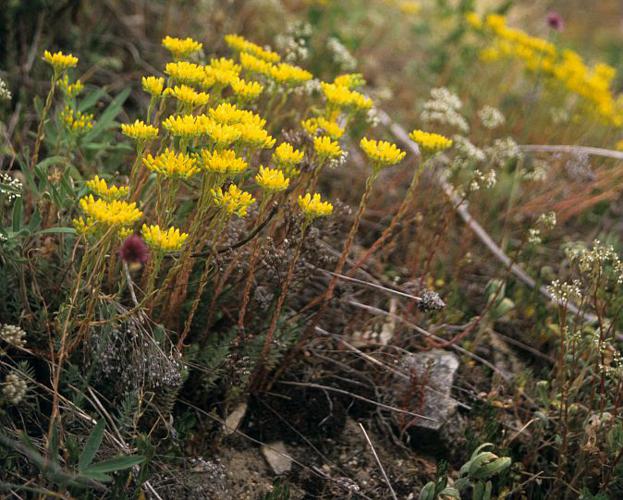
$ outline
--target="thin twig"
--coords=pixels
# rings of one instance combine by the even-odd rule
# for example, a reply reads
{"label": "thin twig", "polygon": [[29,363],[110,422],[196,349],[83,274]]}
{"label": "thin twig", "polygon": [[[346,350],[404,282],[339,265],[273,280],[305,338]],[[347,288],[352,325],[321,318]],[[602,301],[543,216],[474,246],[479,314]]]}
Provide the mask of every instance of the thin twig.
{"label": "thin twig", "polygon": [[391,484],[384,468],[368,435],[365,430],[365,429],[361,423],[358,423],[371,449],[377,463],[387,484],[390,491],[394,500],[398,500],[396,494]]}
{"label": "thin twig", "polygon": [[623,160],[623,152],[607,149],[587,146],[567,145],[521,145],[520,148],[522,151],[529,152],[563,153],[574,154],[576,155],[581,154],[604,157],[609,158]]}

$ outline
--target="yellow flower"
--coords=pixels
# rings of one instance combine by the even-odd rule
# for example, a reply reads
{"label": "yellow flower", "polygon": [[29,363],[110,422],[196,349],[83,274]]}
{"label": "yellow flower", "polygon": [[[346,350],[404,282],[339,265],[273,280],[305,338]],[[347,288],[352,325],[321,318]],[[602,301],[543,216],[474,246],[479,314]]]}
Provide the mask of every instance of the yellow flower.
{"label": "yellow flower", "polygon": [[233,73],[237,75],[241,72],[241,66],[231,59],[222,57],[223,58],[215,58],[210,60],[209,66],[215,70]]}
{"label": "yellow flower", "polygon": [[199,106],[206,105],[210,99],[210,95],[204,92],[197,92],[192,87],[185,85],[180,85],[172,88],[168,88],[164,91],[164,95],[172,96],[183,103],[192,106]]}
{"label": "yellow flower", "polygon": [[133,124],[121,124],[121,132],[125,135],[129,137],[138,141],[143,141],[155,139],[158,137],[159,130],[155,126],[149,125],[140,120],[136,120]]}
{"label": "yellow flower", "polygon": [[94,125],[93,118],[95,117],[91,114],[87,114],[77,111],[72,110],[69,106],[66,106],[60,114],[60,117],[66,127],[70,132],[81,133],[91,129]]}
{"label": "yellow flower", "polygon": [[271,192],[278,192],[286,190],[289,186],[290,180],[284,176],[283,171],[260,166],[259,168],[259,172],[256,176],[255,179],[259,186],[265,190]]}
{"label": "yellow flower", "polygon": [[108,186],[105,180],[96,175],[94,178],[86,182],[85,185],[96,195],[107,201],[109,201],[124,198],[129,194],[129,188],[124,186],[120,187],[116,186]]}
{"label": "yellow flower", "polygon": [[133,224],[143,216],[142,212],[136,207],[136,203],[131,203],[118,200],[107,201],[102,199],[95,199],[92,195],[88,195],[79,201],[80,206],[87,217],[97,222],[112,226],[128,226]]}
{"label": "yellow flower", "polygon": [[240,53],[240,61],[243,68],[248,72],[261,74],[267,76],[271,76],[272,70],[273,72],[274,65],[268,62],[248,53]]}
{"label": "yellow flower", "polygon": [[270,75],[277,83],[288,86],[296,86],[312,79],[313,75],[309,72],[299,67],[284,63],[271,67]]}
{"label": "yellow flower", "polygon": [[360,145],[364,152],[373,163],[375,168],[380,168],[394,165],[403,160],[406,154],[405,152],[400,150],[395,144],[384,141],[378,141],[365,138],[361,138]]}
{"label": "yellow flower", "polygon": [[130,227],[123,227],[119,229],[118,233],[119,239],[124,240],[134,233],[134,230]]}
{"label": "yellow flower", "polygon": [[154,97],[158,97],[162,94],[164,87],[165,82],[164,78],[160,77],[150,76],[142,77],[142,86],[143,90]]}
{"label": "yellow flower", "polygon": [[465,18],[467,22],[472,28],[477,29],[481,29],[483,24],[481,18],[477,13],[472,11],[466,14]]}
{"label": "yellow flower", "polygon": [[231,86],[234,93],[238,97],[243,100],[247,101],[251,101],[257,99],[263,91],[264,87],[258,82],[252,81],[246,81],[240,78],[237,78],[231,82]]}
{"label": "yellow flower", "polygon": [[284,142],[277,147],[272,156],[272,161],[281,168],[289,170],[301,163],[304,157],[304,152],[294,149],[292,145]]}
{"label": "yellow flower", "polygon": [[205,133],[205,129],[198,121],[197,117],[192,115],[179,115],[175,116],[169,116],[162,124],[165,129],[172,135],[176,137],[183,137],[188,138],[197,137]]}
{"label": "yellow flower", "polygon": [[336,77],[333,83],[338,86],[346,87],[351,90],[362,86],[366,83],[364,78],[362,74],[356,73],[352,73],[350,74],[346,74],[340,75]]}
{"label": "yellow flower", "polygon": [[231,175],[236,175],[242,172],[247,168],[248,164],[243,158],[237,157],[235,151],[231,150],[216,151],[212,152],[205,149],[201,151],[201,157],[203,166],[206,171],[215,173]]}
{"label": "yellow flower", "polygon": [[199,118],[201,126],[217,148],[225,148],[230,146],[240,138],[240,131],[235,126],[219,123],[213,119],[204,115]]}
{"label": "yellow flower", "polygon": [[413,130],[408,136],[423,149],[432,152],[442,151],[451,147],[453,143],[453,141],[442,135],[431,133],[420,130]]}
{"label": "yellow flower", "polygon": [[70,83],[67,75],[64,75],[59,81],[59,86],[61,90],[66,96],[71,98],[76,96],[84,90],[84,84],[80,80],[76,80],[74,83]]}
{"label": "yellow flower", "polygon": [[246,124],[252,124],[262,128],[266,125],[266,121],[258,115],[250,111],[238,108],[236,105],[229,103],[223,103],[215,108],[212,108],[208,110],[210,117],[219,123],[228,125],[245,123]]}
{"label": "yellow flower", "polygon": [[209,66],[204,68],[204,78],[201,84],[203,88],[208,89],[217,83],[221,88],[231,84],[239,78],[238,72],[230,70],[220,69]]}
{"label": "yellow flower", "polygon": [[235,185],[233,183],[225,192],[222,188],[218,188],[211,191],[215,205],[220,208],[221,208],[231,215],[236,215],[243,217],[247,215],[247,210],[255,201],[255,200],[250,193],[243,191]]}
{"label": "yellow flower", "polygon": [[303,196],[298,196],[298,204],[304,215],[310,219],[331,215],[333,211],[333,207],[331,203],[326,201],[322,201],[320,194],[317,193],[312,196],[309,192]]}
{"label": "yellow flower", "polygon": [[162,46],[166,49],[177,59],[183,59],[194,53],[202,50],[203,44],[190,38],[181,39],[167,36],[162,41]]}
{"label": "yellow flower", "polygon": [[183,233],[177,228],[171,227],[166,230],[161,229],[158,225],[152,225],[148,226],[144,224],[141,231],[144,239],[146,243],[153,251],[166,253],[169,252],[175,252],[180,250],[189,236],[187,233]]}
{"label": "yellow flower", "polygon": [[356,91],[350,89],[344,86],[323,82],[322,81],[321,86],[324,95],[328,103],[338,108],[353,108],[357,110],[367,110],[371,108],[373,104],[371,99]]}
{"label": "yellow flower", "polygon": [[176,62],[167,63],[165,67],[165,73],[171,77],[175,82],[194,85],[201,85],[205,77],[205,68],[196,64],[183,61],[178,61]]}
{"label": "yellow flower", "polygon": [[256,148],[269,149],[273,147],[276,141],[272,136],[270,136],[266,130],[254,123],[240,123],[232,125],[240,133],[239,140],[240,144]]}
{"label": "yellow flower", "polygon": [[78,58],[70,54],[63,54],[63,52],[50,53],[48,50],[46,50],[43,57],[44,61],[51,65],[57,73],[76,66],[78,62]]}
{"label": "yellow flower", "polygon": [[233,34],[229,34],[224,37],[225,41],[229,47],[236,51],[243,53],[248,53],[258,58],[271,63],[276,63],[280,61],[280,56],[274,52],[263,48],[247,40],[241,36]]}
{"label": "yellow flower", "polygon": [[72,224],[78,234],[83,235],[89,235],[94,233],[96,229],[96,225],[95,221],[91,218],[87,218],[79,217],[81,218],[76,218],[72,220]]}
{"label": "yellow flower", "polygon": [[344,129],[340,127],[337,123],[328,120],[322,117],[311,118],[302,122],[301,124],[304,129],[309,135],[314,136],[318,134],[326,135],[335,140],[336,140],[342,137],[344,133]]}
{"label": "yellow flower", "polygon": [[186,179],[200,172],[196,159],[183,153],[178,153],[168,148],[165,151],[155,157],[150,154],[143,158],[143,164],[150,170],[166,177],[170,177]]}
{"label": "yellow flower", "polygon": [[337,159],[342,155],[342,151],[340,146],[337,141],[333,141],[330,137],[326,136],[320,136],[318,137],[314,137],[314,148],[316,153],[321,160],[332,159]]}

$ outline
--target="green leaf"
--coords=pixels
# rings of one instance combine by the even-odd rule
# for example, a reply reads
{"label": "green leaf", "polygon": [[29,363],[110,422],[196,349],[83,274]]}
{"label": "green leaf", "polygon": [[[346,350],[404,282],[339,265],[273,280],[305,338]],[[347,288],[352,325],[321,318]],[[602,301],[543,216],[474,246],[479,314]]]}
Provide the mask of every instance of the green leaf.
{"label": "green leaf", "polygon": [[14,232],[18,232],[22,228],[23,216],[23,202],[21,198],[18,198],[14,203],[12,214],[12,227]]}
{"label": "green leaf", "polygon": [[131,90],[130,88],[126,88],[118,95],[114,98],[91,130],[84,137],[83,141],[86,143],[91,142],[106,130],[110,128],[118,114],[121,112],[123,104],[129,95]]}
{"label": "green leaf", "polygon": [[83,112],[87,111],[91,108],[103,97],[107,94],[106,90],[102,88],[99,88],[94,91],[86,95],[81,101],[77,108],[78,111]]}
{"label": "green leaf", "polygon": [[103,439],[105,428],[105,420],[101,419],[96,424],[93,430],[89,436],[82,452],[80,455],[78,463],[78,467],[81,471],[91,464],[100,446]]}
{"label": "green leaf", "polygon": [[133,455],[129,456],[120,456],[91,465],[86,468],[82,471],[85,474],[114,472],[117,471],[127,469],[135,465],[139,465],[145,461],[145,457],[138,455]]}
{"label": "green leaf", "polygon": [[38,231],[36,234],[40,235],[43,234],[58,234],[56,233],[65,234],[76,234],[76,230],[72,227],[51,227],[53,228],[49,228]]}

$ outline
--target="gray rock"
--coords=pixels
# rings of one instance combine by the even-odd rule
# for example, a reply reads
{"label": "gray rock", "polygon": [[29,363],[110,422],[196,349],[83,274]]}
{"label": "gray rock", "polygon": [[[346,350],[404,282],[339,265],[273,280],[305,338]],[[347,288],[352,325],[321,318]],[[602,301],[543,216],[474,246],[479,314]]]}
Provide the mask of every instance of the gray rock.
{"label": "gray rock", "polygon": [[400,377],[395,387],[395,398],[402,407],[425,418],[414,418],[409,420],[409,427],[416,427],[438,431],[455,412],[457,405],[457,401],[451,397],[451,390],[459,364],[457,356],[453,353],[438,349],[408,355],[403,359],[400,371],[407,377]]}

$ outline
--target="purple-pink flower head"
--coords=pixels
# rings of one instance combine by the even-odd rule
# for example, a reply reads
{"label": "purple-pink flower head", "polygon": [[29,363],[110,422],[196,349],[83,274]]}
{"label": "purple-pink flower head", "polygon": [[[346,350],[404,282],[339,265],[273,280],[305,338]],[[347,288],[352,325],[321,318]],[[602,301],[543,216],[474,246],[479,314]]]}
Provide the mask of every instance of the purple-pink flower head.
{"label": "purple-pink flower head", "polygon": [[133,234],[124,240],[119,250],[119,255],[121,259],[132,267],[139,267],[147,262],[149,258],[149,252],[148,247],[141,237],[135,234]]}
{"label": "purple-pink flower head", "polygon": [[547,16],[547,23],[549,27],[556,31],[563,31],[564,27],[564,21],[562,17],[559,13],[555,11],[550,11]]}

